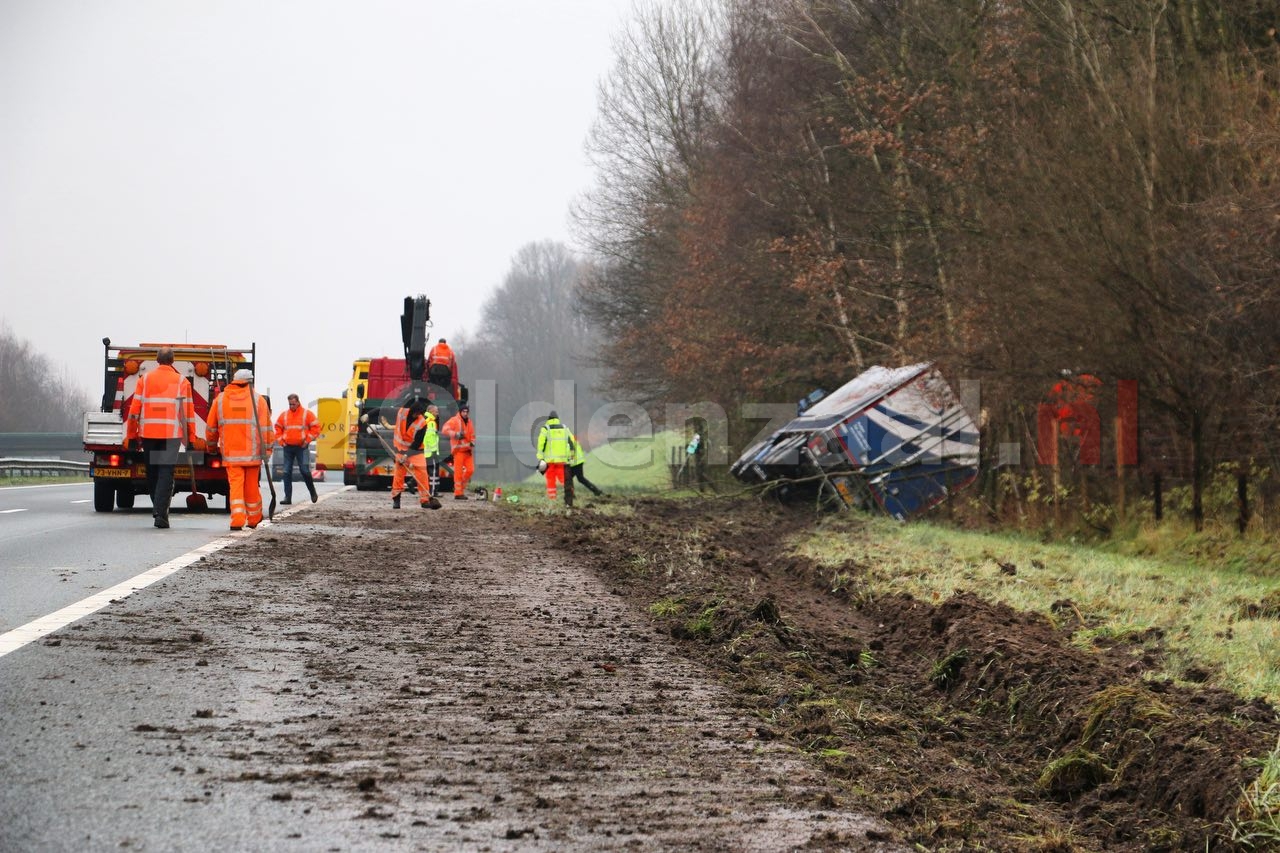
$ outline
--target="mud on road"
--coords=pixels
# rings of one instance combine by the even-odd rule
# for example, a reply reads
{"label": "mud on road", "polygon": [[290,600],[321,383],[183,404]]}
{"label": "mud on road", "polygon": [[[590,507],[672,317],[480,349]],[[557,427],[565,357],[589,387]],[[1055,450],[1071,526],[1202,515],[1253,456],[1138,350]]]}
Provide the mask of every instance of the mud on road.
{"label": "mud on road", "polygon": [[[303,508],[142,593],[48,637],[42,652],[57,658],[58,673],[40,679],[79,678],[75,692],[56,692],[45,679],[19,699],[5,696],[6,711],[36,715],[41,731],[68,731],[83,764],[79,784],[102,789],[76,799],[44,778],[5,796],[4,846],[64,848],[37,815],[51,809],[78,810],[84,849],[397,849],[540,850],[668,849],[695,850],[895,850],[898,835],[886,822],[849,807],[843,783],[765,727],[710,664],[679,655],[665,625],[656,625],[599,566],[593,548],[569,549],[541,524],[493,504],[448,501],[442,511],[391,510],[387,495],[351,492]],[[43,735],[11,736],[10,767],[34,767],[48,748]]]}

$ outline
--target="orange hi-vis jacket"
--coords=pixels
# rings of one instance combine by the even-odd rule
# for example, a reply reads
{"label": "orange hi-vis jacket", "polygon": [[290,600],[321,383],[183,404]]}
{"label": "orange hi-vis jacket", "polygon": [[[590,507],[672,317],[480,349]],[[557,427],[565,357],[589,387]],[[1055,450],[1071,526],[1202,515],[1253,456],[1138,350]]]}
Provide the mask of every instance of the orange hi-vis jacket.
{"label": "orange hi-vis jacket", "polygon": [[463,421],[460,414],[456,414],[445,423],[442,434],[451,440],[451,452],[472,452],[475,444],[475,433],[474,422],[470,419]]}
{"label": "orange hi-vis jacket", "polygon": [[207,424],[207,439],[210,444],[217,442],[221,452],[223,465],[254,466],[267,458],[275,442],[267,402],[252,391],[247,382],[234,382],[219,394],[210,408]]}
{"label": "orange hi-vis jacket", "polygon": [[130,441],[137,438],[164,439],[184,439],[189,446],[194,446],[197,436],[192,387],[189,381],[170,365],[158,365],[139,380],[130,406],[126,430],[126,439]]}
{"label": "orange hi-vis jacket", "polygon": [[456,358],[450,346],[445,343],[437,343],[432,349],[427,358],[427,365],[438,364],[443,364],[448,366],[452,372],[456,372]]}
{"label": "orange hi-vis jacket", "polygon": [[409,419],[409,407],[399,409],[393,437],[393,444],[397,453],[406,453],[411,447],[417,434],[427,423],[427,417],[421,414],[412,420]]}
{"label": "orange hi-vis jacket", "polygon": [[321,429],[318,419],[314,413],[305,407],[299,406],[297,410],[287,409],[277,418],[275,425],[275,433],[276,441],[283,446],[307,446],[319,436]]}

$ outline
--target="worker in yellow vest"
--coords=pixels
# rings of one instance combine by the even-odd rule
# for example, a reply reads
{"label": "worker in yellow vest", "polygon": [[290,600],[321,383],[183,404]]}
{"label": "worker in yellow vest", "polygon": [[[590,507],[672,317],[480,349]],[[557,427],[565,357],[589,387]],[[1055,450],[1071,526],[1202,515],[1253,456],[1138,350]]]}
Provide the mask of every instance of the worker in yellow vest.
{"label": "worker in yellow vest", "polygon": [[566,495],[566,505],[572,506],[573,498],[572,483],[565,484],[565,465],[573,460],[576,442],[568,428],[559,419],[557,414],[553,409],[541,428],[537,444],[538,470],[545,475],[547,498],[554,501],[557,497],[557,484],[564,484]]}
{"label": "worker in yellow vest", "polygon": [[579,440],[571,432],[570,436],[574,449],[574,454],[570,464],[570,472],[567,478],[569,485],[575,480],[580,482],[590,490],[595,496],[599,497],[604,495],[603,491],[585,477],[584,470],[586,455],[585,449]]}

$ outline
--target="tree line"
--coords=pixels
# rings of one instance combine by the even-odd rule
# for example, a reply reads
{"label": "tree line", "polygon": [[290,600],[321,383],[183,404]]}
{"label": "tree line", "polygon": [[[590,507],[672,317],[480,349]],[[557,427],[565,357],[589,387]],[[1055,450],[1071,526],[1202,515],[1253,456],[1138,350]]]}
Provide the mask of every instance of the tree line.
{"label": "tree line", "polygon": [[58,371],[47,356],[35,350],[29,341],[18,337],[6,323],[0,323],[0,432],[81,432],[83,413],[95,408],[88,394],[73,381],[66,370]]}
{"label": "tree line", "polygon": [[616,66],[601,86],[599,115],[589,143],[599,180],[575,213],[598,264],[581,286],[581,304],[604,337],[602,356],[612,393],[654,401],[711,399],[733,412],[742,402],[799,398],[817,384],[832,389],[872,364],[938,363],[948,377],[981,380],[985,445],[1035,441],[1035,408],[1063,375],[1138,380],[1144,463],[1188,478],[1198,495],[1213,465],[1259,459],[1279,465],[1280,354],[1280,2],[1271,0],[709,0],[642,6],[616,44]]}
{"label": "tree line", "polygon": [[[515,454],[532,452],[540,422],[552,407],[588,446],[595,439],[587,433],[591,418],[603,402],[597,389],[601,373],[594,365],[598,340],[576,304],[576,288],[588,265],[561,243],[552,240],[528,243],[516,252],[504,280],[484,304],[480,325],[474,334],[457,335],[450,343],[458,353],[460,370],[474,397],[492,394],[496,407],[495,423],[477,423],[477,434],[498,451],[497,466],[482,471],[483,476],[509,482],[527,477],[533,470]],[[473,401],[473,417],[483,409]]]}

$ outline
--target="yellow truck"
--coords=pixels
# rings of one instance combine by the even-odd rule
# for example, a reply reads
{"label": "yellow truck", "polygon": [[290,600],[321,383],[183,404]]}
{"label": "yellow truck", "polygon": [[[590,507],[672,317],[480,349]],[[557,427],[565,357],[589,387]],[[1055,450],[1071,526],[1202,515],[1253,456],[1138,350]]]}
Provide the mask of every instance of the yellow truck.
{"label": "yellow truck", "polygon": [[345,401],[340,398],[324,397],[315,401],[315,411],[321,427],[321,431],[316,441],[314,465],[317,470],[337,472],[343,470],[348,442],[347,415]]}
{"label": "yellow truck", "polygon": [[356,485],[356,449],[359,426],[360,407],[367,390],[371,358],[358,358],[353,363],[353,369],[347,390],[343,393],[345,435],[344,454],[342,465],[344,485]]}

